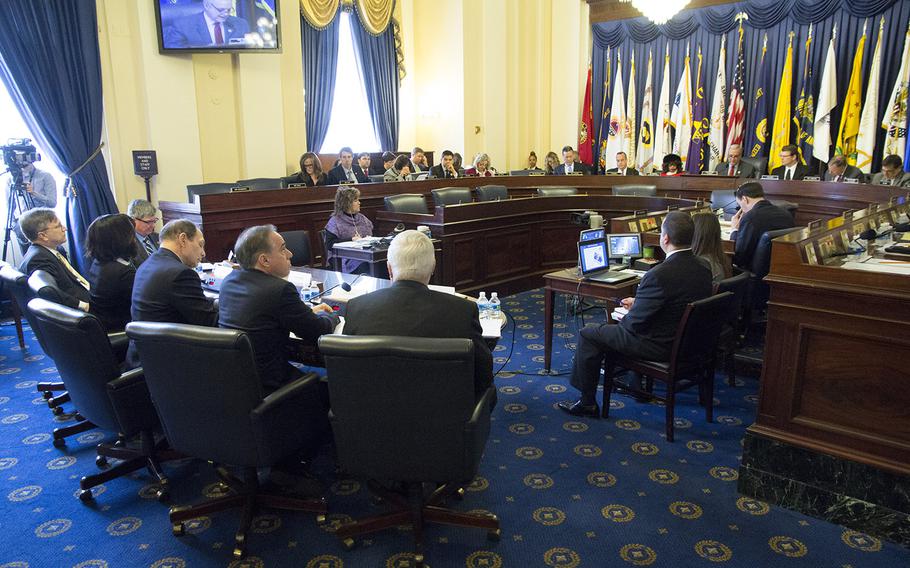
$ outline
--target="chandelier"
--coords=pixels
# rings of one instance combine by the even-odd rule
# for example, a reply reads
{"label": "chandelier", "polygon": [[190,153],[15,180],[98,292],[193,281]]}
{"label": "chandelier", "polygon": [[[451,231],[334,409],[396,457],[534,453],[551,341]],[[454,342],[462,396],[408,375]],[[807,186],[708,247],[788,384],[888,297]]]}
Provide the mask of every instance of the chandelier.
{"label": "chandelier", "polygon": [[623,3],[631,3],[633,7],[639,10],[641,14],[657,25],[664,24],[686,6],[690,0],[619,0]]}

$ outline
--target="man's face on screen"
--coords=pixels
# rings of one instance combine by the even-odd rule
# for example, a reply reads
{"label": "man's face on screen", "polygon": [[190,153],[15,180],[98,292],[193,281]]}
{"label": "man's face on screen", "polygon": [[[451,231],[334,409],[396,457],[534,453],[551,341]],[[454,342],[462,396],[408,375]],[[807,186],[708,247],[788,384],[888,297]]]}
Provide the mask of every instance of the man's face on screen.
{"label": "man's face on screen", "polygon": [[210,19],[216,22],[224,22],[230,14],[230,11],[233,5],[232,0],[205,0],[203,3],[203,9]]}

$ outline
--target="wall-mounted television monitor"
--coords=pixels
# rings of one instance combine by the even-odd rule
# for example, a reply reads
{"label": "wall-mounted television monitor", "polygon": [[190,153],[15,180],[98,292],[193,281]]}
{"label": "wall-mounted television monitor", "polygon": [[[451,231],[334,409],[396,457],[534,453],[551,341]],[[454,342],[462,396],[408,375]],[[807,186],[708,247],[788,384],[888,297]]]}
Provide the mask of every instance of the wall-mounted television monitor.
{"label": "wall-mounted television monitor", "polygon": [[278,0],[151,0],[154,2],[158,34],[159,52],[163,54],[178,53],[210,53],[231,52],[235,53],[280,52]]}

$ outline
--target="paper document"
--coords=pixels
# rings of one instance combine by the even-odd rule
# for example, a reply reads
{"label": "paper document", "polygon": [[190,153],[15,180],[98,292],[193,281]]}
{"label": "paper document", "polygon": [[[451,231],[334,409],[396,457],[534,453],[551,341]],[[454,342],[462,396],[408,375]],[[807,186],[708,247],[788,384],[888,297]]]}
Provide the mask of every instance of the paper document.
{"label": "paper document", "polygon": [[893,261],[878,259],[871,259],[865,262],[858,262],[854,261],[846,262],[842,265],[842,268],[883,273],[910,275],[910,262]]}
{"label": "paper document", "polygon": [[497,338],[501,337],[502,319],[498,318],[483,318],[480,320],[482,328],[482,336],[485,338]]}
{"label": "paper document", "polygon": [[454,295],[460,295],[456,293],[454,286],[447,286],[428,284],[428,288],[436,291]]}
{"label": "paper document", "polygon": [[312,276],[310,273],[297,271],[292,270],[289,274],[287,279],[298,289],[305,288],[309,288],[312,281]]}

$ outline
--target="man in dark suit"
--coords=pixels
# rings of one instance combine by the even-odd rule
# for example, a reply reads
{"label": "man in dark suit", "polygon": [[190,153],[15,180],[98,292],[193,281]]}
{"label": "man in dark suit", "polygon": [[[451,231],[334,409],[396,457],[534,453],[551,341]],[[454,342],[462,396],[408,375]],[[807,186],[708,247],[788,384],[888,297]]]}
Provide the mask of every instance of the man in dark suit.
{"label": "man in dark suit", "polygon": [[159,236],[154,232],[156,223],[158,222],[157,209],[152,203],[142,199],[135,199],[129,203],[127,213],[132,219],[135,227],[136,239],[138,244],[136,256],[133,257],[133,262],[137,267],[159,248]]}
{"label": "man in dark suit", "polygon": [[615,173],[624,176],[639,176],[639,171],[633,168],[628,168],[628,161],[627,154],[621,151],[616,154],[616,159],[617,167],[608,169],[606,173]]}
{"label": "man in dark suit", "polygon": [[249,25],[247,21],[230,15],[233,4],[232,0],[203,0],[203,12],[175,19],[164,31],[163,43],[165,48],[216,47],[230,45],[232,39],[242,39],[249,30]]}
{"label": "man in dark suit", "polygon": [[412,150],[410,161],[410,169],[411,173],[429,172],[430,168],[427,162],[425,153],[423,149],[415,146]]}
{"label": "man in dark suit", "polygon": [[794,220],[789,212],[774,205],[765,199],[762,186],[757,182],[749,182],[740,186],[735,192],[735,197],[740,209],[731,220],[731,239],[735,241],[734,264],[747,270],[752,270],[752,259],[756,248],[763,233],[774,230],[789,228],[795,226]]}
{"label": "man in dark suit", "polygon": [[842,182],[848,179],[855,179],[864,184],[866,180],[865,174],[860,169],[855,166],[849,165],[845,156],[841,155],[835,155],[828,163],[828,168],[824,175],[824,181]]}
{"label": "man in dark suit", "polygon": [[286,279],[291,269],[291,252],[287,249],[284,239],[271,224],[249,228],[242,232],[234,247],[236,259],[242,268],[229,274],[222,283],[219,296],[219,326],[247,332],[251,341],[264,394],[268,394],[285,384],[301,376],[302,372],[288,362],[294,347],[289,343],[289,334],[293,333],[307,344],[314,345],[320,335],[330,333],[341,319],[325,303],[311,308],[302,301],[296,287]]}
{"label": "man in dark suit", "polygon": [[[166,223],[160,234],[160,248],[137,269],[133,288],[131,313],[133,321],[165,322],[209,326],[217,326],[218,310],[214,301],[204,296],[199,276],[194,269],[204,256],[204,240],[202,232],[191,221],[179,219]],[[131,341],[126,358],[131,369],[141,365],[134,345]]]}
{"label": "man in dark suit", "polygon": [[719,163],[714,170],[718,175],[742,178],[755,178],[755,170],[752,165],[741,161],[743,151],[742,146],[738,144],[730,145],[727,156],[727,161]]}
{"label": "man in dark suit", "polygon": [[801,180],[810,173],[808,167],[800,163],[798,155],[798,148],[794,145],[786,145],[782,147],[779,155],[782,165],[772,170],[771,175],[775,175],[782,180]]}
{"label": "man in dark suit", "polygon": [[392,286],[352,299],[347,305],[344,333],[350,335],[385,335],[442,338],[470,338],[474,345],[475,369],[474,375],[475,393],[479,398],[493,385],[492,356],[489,348],[483,340],[478,308],[475,302],[446,293],[430,290],[427,286],[435,268],[435,257],[432,242],[425,234],[409,229],[394,238],[388,250],[388,271],[393,282]]}
{"label": "man in dark suit", "polygon": [[554,175],[567,175],[575,173],[580,173],[583,175],[589,175],[590,172],[585,164],[580,162],[576,162],[574,149],[570,146],[565,146],[562,151],[564,163],[557,166],[554,171]]}
{"label": "man in dark suit", "polygon": [[78,308],[88,312],[90,298],[88,281],[72,267],[63,253],[57,249],[67,241],[66,227],[61,223],[54,210],[45,208],[34,208],[22,215],[19,220],[19,229],[31,243],[19,266],[19,271],[29,276],[36,270],[44,270],[53,277],[62,294],[64,303],[71,308]]}
{"label": "man in dark suit", "polygon": [[434,166],[430,169],[430,175],[436,178],[445,179],[454,179],[458,178],[458,173],[454,166],[454,155],[452,151],[448,150],[444,150],[442,153],[441,163]]}
{"label": "man in dark suit", "polygon": [[339,152],[339,164],[330,170],[327,176],[326,185],[335,185],[343,183],[369,183],[369,176],[363,171],[359,165],[353,164],[353,154],[352,149],[348,147],[344,147]]}
{"label": "man in dark suit", "polygon": [[622,299],[622,306],[628,309],[627,315],[616,324],[606,324],[585,327],[581,330],[570,383],[581,392],[580,400],[558,402],[560,409],[574,416],[600,417],[600,410],[595,397],[602,363],[606,380],[605,389],[612,389],[612,363],[618,354],[656,361],[668,361],[677,329],[687,304],[708,297],[712,292],[711,271],[694,256],[691,250],[691,244],[694,233],[694,224],[689,214],[675,211],[667,215],[661,227],[660,245],[666,254],[666,260],[646,273],[639,284],[635,297]]}
{"label": "man in dark suit", "polygon": [[882,167],[881,172],[874,174],[870,182],[875,185],[885,185],[895,187],[910,187],[910,173],[903,171],[903,162],[902,157],[892,154],[885,157],[882,161]]}

